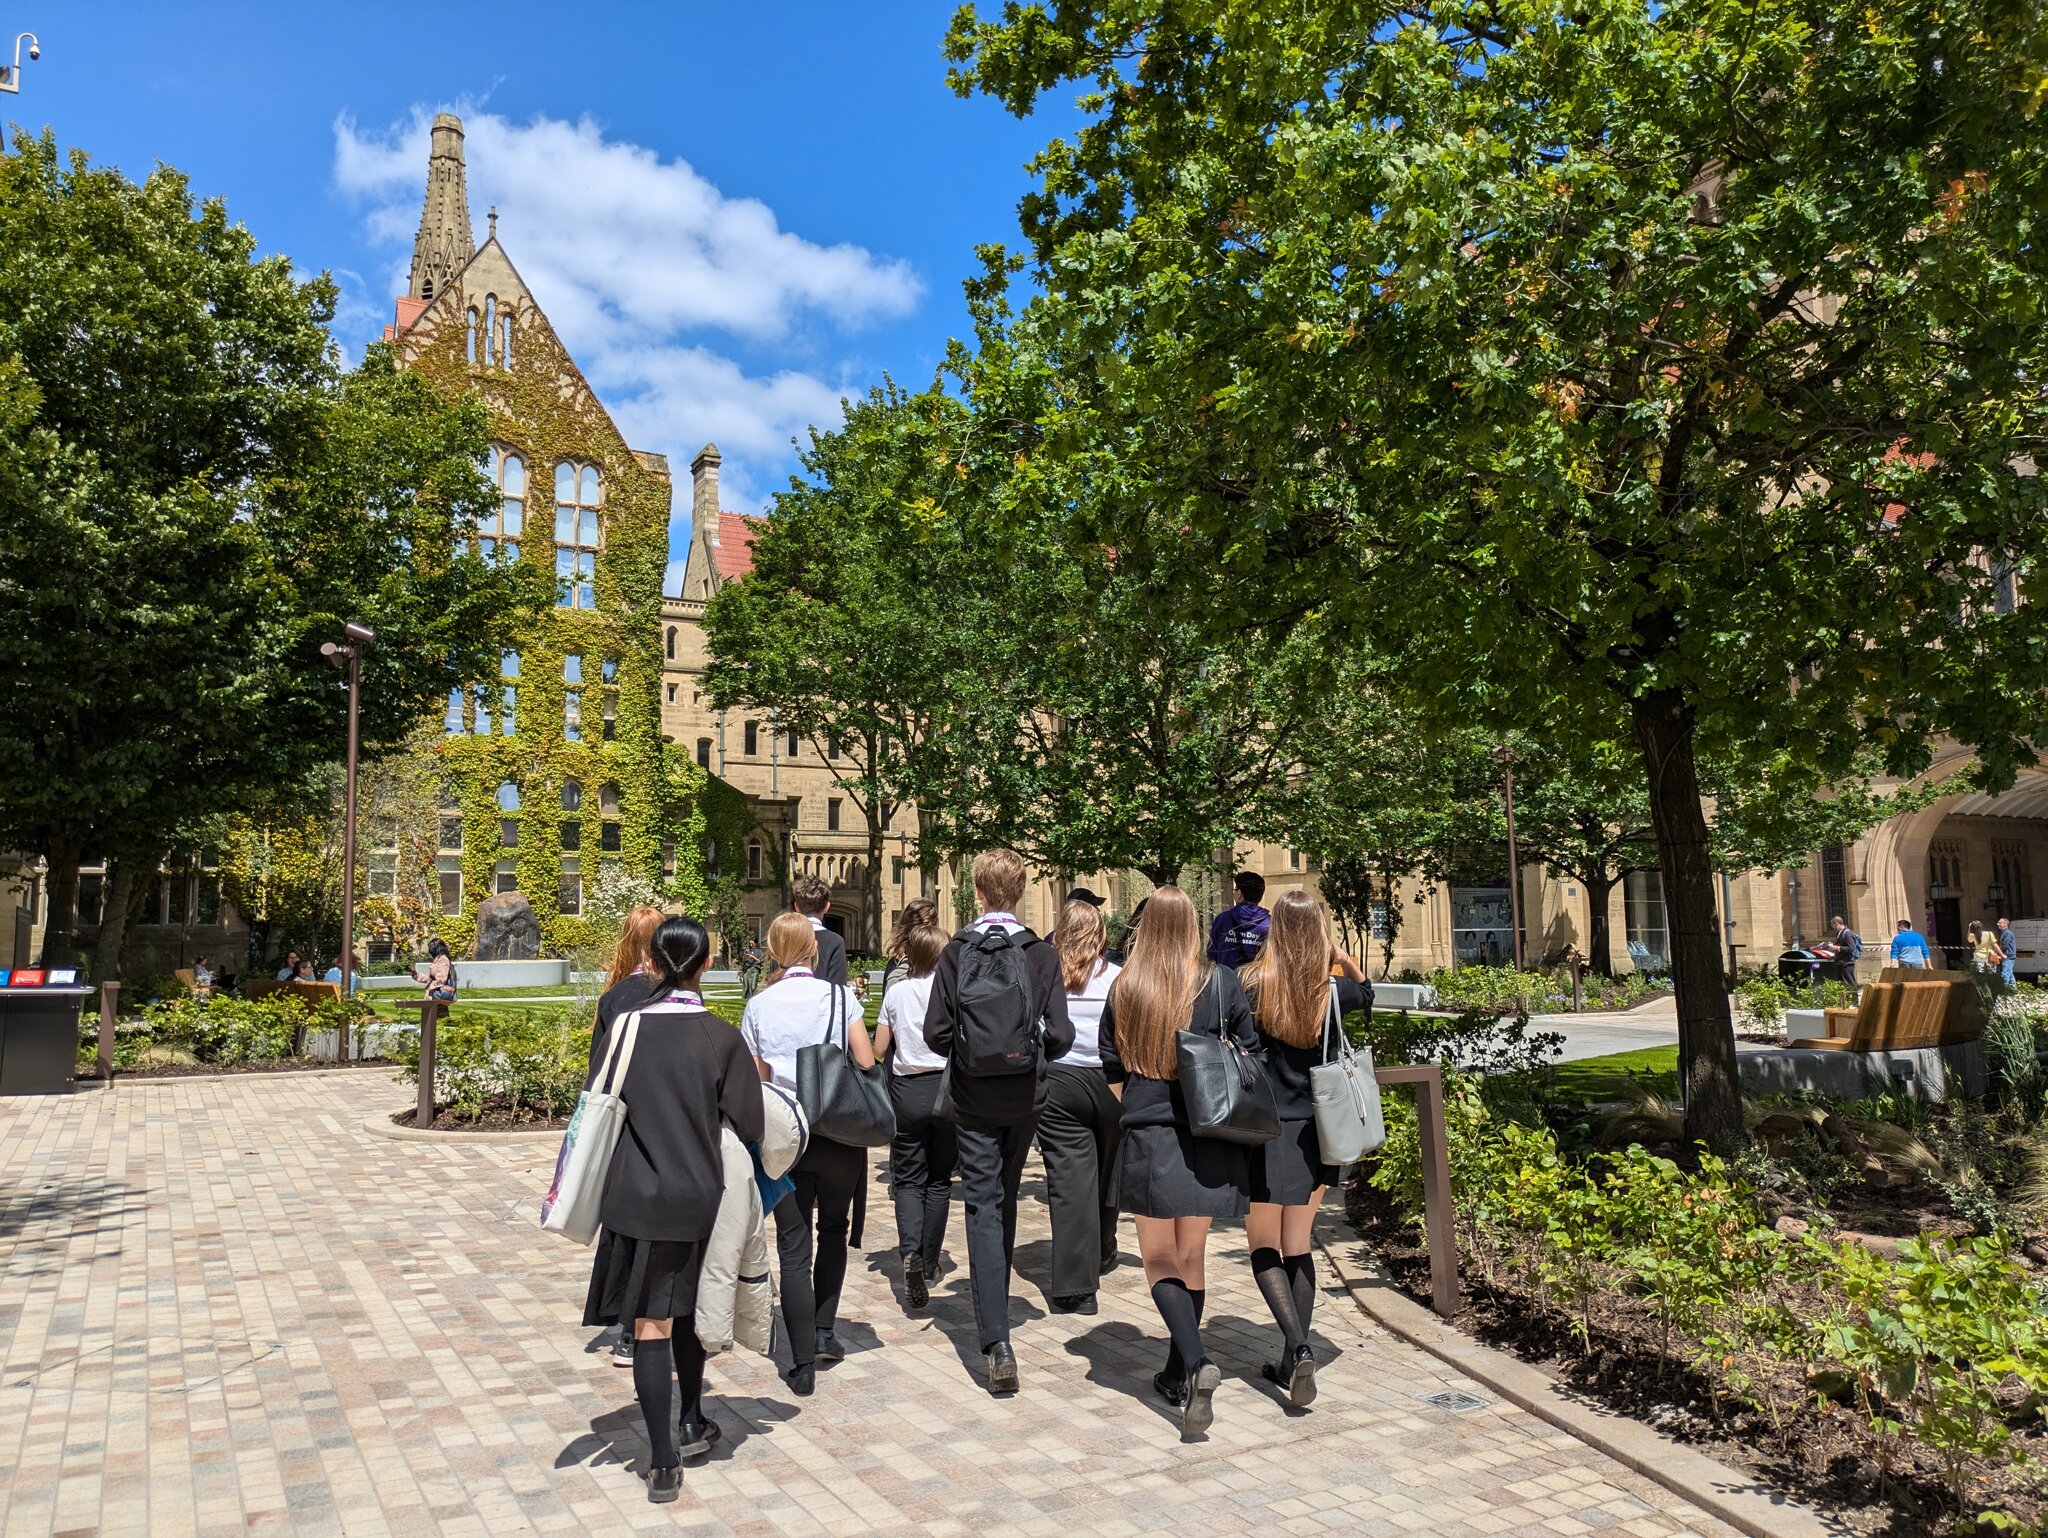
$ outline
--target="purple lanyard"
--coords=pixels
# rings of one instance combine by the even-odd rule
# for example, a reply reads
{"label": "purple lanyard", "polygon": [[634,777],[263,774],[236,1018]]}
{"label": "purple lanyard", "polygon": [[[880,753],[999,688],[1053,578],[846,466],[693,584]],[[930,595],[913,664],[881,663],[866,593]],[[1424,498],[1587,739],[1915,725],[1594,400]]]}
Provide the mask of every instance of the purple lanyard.
{"label": "purple lanyard", "polygon": [[664,1002],[668,1004],[679,1004],[701,1010],[706,1007],[701,996],[693,991],[680,989],[669,993]]}

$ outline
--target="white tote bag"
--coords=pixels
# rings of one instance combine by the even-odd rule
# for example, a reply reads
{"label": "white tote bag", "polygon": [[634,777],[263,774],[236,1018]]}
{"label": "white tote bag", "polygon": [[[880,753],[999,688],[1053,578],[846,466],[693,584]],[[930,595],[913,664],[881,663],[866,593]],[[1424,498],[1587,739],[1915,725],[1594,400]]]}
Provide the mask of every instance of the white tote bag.
{"label": "white tote bag", "polygon": [[[1382,1106],[1370,1049],[1354,1051],[1343,1031],[1333,978],[1329,993],[1329,1015],[1325,1022],[1324,1042],[1325,1062],[1310,1069],[1310,1085],[1318,1143],[1323,1162],[1338,1166],[1350,1164],[1381,1147],[1385,1136]],[[1334,1031],[1338,1048],[1334,1059],[1329,1056],[1328,1040]]]}
{"label": "white tote bag", "polygon": [[541,1228],[585,1245],[592,1242],[600,1225],[599,1208],[611,1161],[626,1119],[626,1103],[617,1091],[627,1077],[641,1019],[638,1011],[628,1014],[614,1026],[603,1062],[591,1088],[582,1092],[563,1139],[551,1186],[541,1203]]}

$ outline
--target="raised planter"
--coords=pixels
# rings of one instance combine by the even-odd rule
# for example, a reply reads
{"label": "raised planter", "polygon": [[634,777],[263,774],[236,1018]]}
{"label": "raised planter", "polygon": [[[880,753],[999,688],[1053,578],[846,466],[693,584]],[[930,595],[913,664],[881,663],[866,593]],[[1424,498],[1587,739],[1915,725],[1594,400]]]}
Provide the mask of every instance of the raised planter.
{"label": "raised planter", "polygon": [[1428,984],[1374,981],[1374,1009],[1396,1010],[1405,1009],[1429,1009],[1437,1007],[1435,990]]}
{"label": "raised planter", "polygon": [[[494,961],[460,960],[456,962],[459,988],[569,987],[570,981],[570,963],[565,959],[537,959],[524,961]],[[366,992],[399,992],[418,993],[423,985],[416,977],[402,976],[364,977],[361,985]]]}

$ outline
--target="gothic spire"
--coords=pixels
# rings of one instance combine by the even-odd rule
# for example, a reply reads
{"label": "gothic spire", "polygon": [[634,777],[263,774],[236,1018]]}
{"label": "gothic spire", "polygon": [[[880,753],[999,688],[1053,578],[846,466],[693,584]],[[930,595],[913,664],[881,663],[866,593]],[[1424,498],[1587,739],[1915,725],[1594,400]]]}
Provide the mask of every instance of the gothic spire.
{"label": "gothic spire", "polygon": [[441,113],[433,120],[426,194],[409,274],[408,297],[428,301],[439,295],[474,256],[475,246],[467,203],[462,121],[453,114]]}

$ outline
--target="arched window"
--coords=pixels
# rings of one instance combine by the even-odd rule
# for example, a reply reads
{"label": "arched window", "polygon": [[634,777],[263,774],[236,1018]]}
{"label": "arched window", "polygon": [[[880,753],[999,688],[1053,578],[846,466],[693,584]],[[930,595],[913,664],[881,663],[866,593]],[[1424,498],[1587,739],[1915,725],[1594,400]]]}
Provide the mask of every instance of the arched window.
{"label": "arched window", "polygon": [[493,353],[497,340],[497,320],[495,295],[487,295],[483,313],[483,333],[484,339],[480,361],[486,366],[490,366],[495,360]]}
{"label": "arched window", "polygon": [[509,304],[501,314],[500,321],[501,329],[498,348],[499,366],[508,370],[512,365],[513,309]]}
{"label": "arched window", "polygon": [[465,348],[467,362],[472,365],[478,364],[478,348],[479,318],[477,309],[473,306],[468,309],[465,327]]}
{"label": "arched window", "polygon": [[563,810],[572,812],[579,811],[582,805],[582,788],[580,782],[573,780],[568,780],[563,783],[561,791],[561,805]]}
{"label": "arched window", "polygon": [[602,814],[608,816],[616,816],[620,808],[620,795],[619,788],[615,782],[606,782],[600,787],[599,798],[599,806]]}
{"label": "arched window", "polygon": [[496,518],[487,516],[479,525],[478,550],[484,557],[503,564],[517,560],[522,536],[527,488],[524,462],[520,455],[499,445],[492,445],[489,471],[501,495]]}
{"label": "arched window", "polygon": [[601,542],[600,516],[601,482],[598,467],[562,462],[556,468],[556,515],[555,538],[559,606],[594,609],[594,561]]}
{"label": "arched window", "polygon": [[501,783],[496,792],[497,805],[501,811],[510,812],[520,810],[520,794],[516,785],[509,781]]}
{"label": "arched window", "polygon": [[669,626],[666,633],[666,660],[674,660],[676,655],[677,628],[673,626]]}

